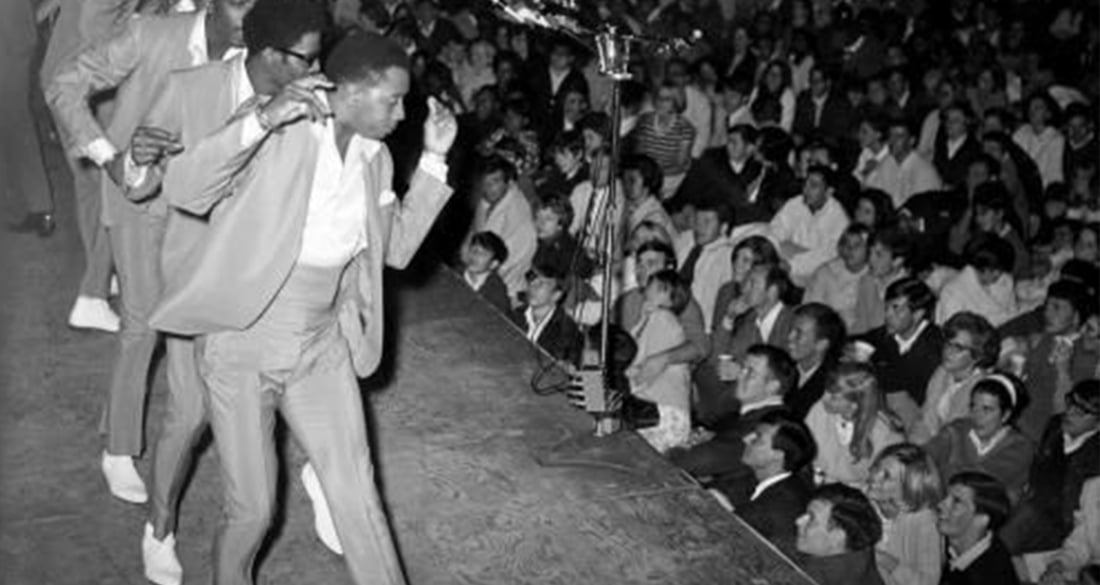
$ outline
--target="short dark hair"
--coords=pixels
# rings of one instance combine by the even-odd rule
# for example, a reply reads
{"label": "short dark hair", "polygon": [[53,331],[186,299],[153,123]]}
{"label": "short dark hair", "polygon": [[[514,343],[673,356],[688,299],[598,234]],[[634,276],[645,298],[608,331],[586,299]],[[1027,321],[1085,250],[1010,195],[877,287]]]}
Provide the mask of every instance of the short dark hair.
{"label": "short dark hair", "polygon": [[1004,524],[1011,510],[1011,505],[1004,486],[996,479],[990,475],[977,471],[963,471],[952,476],[948,483],[948,487],[958,485],[967,487],[972,491],[976,513],[984,515],[989,519],[989,528],[990,532],[996,533]]}
{"label": "short dark hair", "polygon": [[392,67],[409,71],[411,62],[405,51],[396,41],[376,33],[363,31],[349,34],[337,42],[326,60],[324,70],[326,74],[335,84],[368,82],[374,84]]}
{"label": "short dark hair", "polygon": [[504,241],[496,233],[489,231],[481,231],[472,235],[470,239],[469,245],[480,247],[490,252],[494,260],[502,263],[505,262],[508,256],[508,250]]}
{"label": "short dark hair", "polygon": [[740,135],[744,142],[751,144],[755,144],[759,134],[758,130],[754,126],[747,124],[736,124],[728,128],[728,134],[731,135],[735,134]]}
{"label": "short dark hair", "polygon": [[647,286],[651,283],[657,283],[669,290],[671,301],[671,305],[669,308],[673,313],[678,314],[684,310],[691,300],[691,293],[688,284],[679,273],[674,269],[664,269],[651,275],[646,285]]}
{"label": "short dark hair", "polygon": [[1002,213],[1006,219],[1012,208],[1012,203],[1011,198],[1004,184],[999,181],[990,181],[980,185],[975,189],[973,203],[974,208],[983,207],[992,211]]}
{"label": "short dark hair", "polygon": [[829,188],[835,188],[837,183],[837,177],[835,171],[826,165],[818,164],[814,164],[809,166],[806,172],[807,176],[811,174],[819,175]]}
{"label": "short dark hair", "polygon": [[724,224],[728,226],[733,224],[734,218],[734,210],[729,204],[711,199],[703,198],[696,202],[695,209],[696,213],[705,211],[717,213],[720,224]]}
{"label": "short dark hair", "polygon": [[328,26],[328,17],[323,3],[310,0],[259,0],[245,16],[242,24],[243,36],[249,54],[257,55],[267,48],[280,49],[289,49],[309,33],[323,33]]}
{"label": "short dark hair", "polygon": [[906,277],[892,283],[886,288],[885,300],[889,302],[898,298],[904,298],[910,311],[924,311],[925,318],[932,319],[937,299],[931,288],[921,280],[913,277]]}
{"label": "short dark hair", "polygon": [[788,273],[783,267],[777,264],[770,265],[762,265],[753,269],[759,269],[764,271],[765,290],[774,287],[777,289],[778,298],[782,300],[787,299],[794,288],[794,286]]}
{"label": "short dark hair", "polygon": [[829,346],[825,356],[826,361],[831,363],[837,361],[843,349],[843,345],[847,335],[847,330],[844,321],[836,311],[823,303],[811,302],[802,305],[796,308],[794,314],[795,318],[805,317],[813,321],[817,340],[825,339]]}
{"label": "short dark hair", "polygon": [[579,130],[575,130],[561,133],[552,142],[549,149],[552,154],[563,152],[571,153],[579,156],[584,154],[584,141],[583,136]]}
{"label": "short dark hair", "polygon": [[655,195],[659,195],[663,184],[663,175],[657,162],[649,156],[644,154],[636,154],[624,158],[621,164],[622,171],[635,170],[640,173],[646,190]]}
{"label": "short dark hair", "polygon": [[871,227],[881,230],[886,227],[891,226],[896,222],[897,216],[897,211],[890,195],[882,190],[874,188],[863,189],[856,198],[856,202],[865,199],[875,208],[875,221],[876,225]]}
{"label": "short dark hair", "polygon": [[483,177],[496,173],[503,173],[504,177],[507,181],[511,181],[515,180],[517,175],[514,165],[502,156],[494,154],[483,158],[479,162],[477,166],[478,176]]}
{"label": "short dark hair", "polygon": [[869,500],[860,490],[843,484],[835,483],[824,485],[816,489],[810,499],[828,502],[831,506],[830,520],[832,526],[843,531],[846,536],[846,549],[850,552],[862,551],[875,546],[882,537],[882,524],[881,519]]}
{"label": "short dark hair", "polygon": [[559,222],[563,230],[568,230],[572,224],[574,217],[574,210],[570,202],[563,197],[548,197],[540,200],[537,205],[536,209],[536,213],[541,210],[549,210],[559,217]]}
{"label": "short dark hair", "polygon": [[525,279],[529,281],[539,277],[552,280],[556,291],[561,292],[565,292],[567,276],[552,265],[545,263],[539,263],[532,266],[525,275]]}
{"label": "short dark hair", "polygon": [[944,324],[942,328],[945,341],[949,341],[962,331],[966,332],[972,337],[974,346],[973,354],[977,367],[989,367],[995,364],[1000,352],[1001,337],[998,332],[986,318],[973,312],[961,311],[951,316]]}
{"label": "short dark hair", "polygon": [[978,381],[971,390],[971,398],[981,392],[997,399],[1001,412],[1009,414],[1009,423],[1015,420],[1018,415],[1025,409],[1028,403],[1028,395],[1023,383],[1009,373],[997,372]]}
{"label": "short dark hair", "polygon": [[659,240],[650,240],[640,245],[634,252],[635,257],[639,257],[643,254],[649,252],[656,252],[665,256],[667,266],[674,268],[677,261],[675,250],[670,244]]}
{"label": "short dark hair", "polygon": [[907,232],[897,226],[888,226],[879,230],[872,235],[870,245],[878,244],[890,251],[894,258],[902,258],[904,261],[904,265],[908,267],[914,255],[915,248],[913,240]]}
{"label": "short dark hair", "polygon": [[753,266],[764,265],[778,265],[780,262],[779,255],[773,243],[765,237],[760,235],[755,235],[747,237],[736,244],[731,253],[731,263],[736,261],[738,253],[743,249],[749,249],[753,254],[756,260]]}
{"label": "short dark hair", "polygon": [[976,270],[992,270],[1000,272],[1009,273],[1013,270],[1015,259],[1015,251],[1008,241],[994,234],[984,233],[974,238],[966,247],[963,255],[970,258],[969,264]]}
{"label": "short dark hair", "polygon": [[776,430],[772,440],[772,448],[785,454],[783,467],[786,471],[798,472],[815,459],[817,452],[817,446],[812,434],[805,423],[783,410],[776,410],[764,414],[761,418],[759,424],[774,426]]}
{"label": "short dark hair", "polygon": [[1047,299],[1056,298],[1069,302],[1083,322],[1090,313],[1089,308],[1089,292],[1085,285],[1074,280],[1061,279],[1051,284],[1047,291]]}
{"label": "short dark hair", "polygon": [[757,356],[765,359],[769,371],[779,384],[779,394],[785,396],[797,386],[798,380],[798,372],[796,364],[787,352],[778,347],[765,344],[756,344],[749,347],[746,352],[746,356]]}

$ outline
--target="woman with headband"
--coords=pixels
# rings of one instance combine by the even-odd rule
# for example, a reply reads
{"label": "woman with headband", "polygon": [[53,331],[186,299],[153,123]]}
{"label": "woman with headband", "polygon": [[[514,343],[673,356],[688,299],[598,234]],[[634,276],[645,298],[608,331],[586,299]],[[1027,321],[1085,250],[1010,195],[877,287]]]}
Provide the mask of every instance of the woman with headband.
{"label": "woman with headband", "polygon": [[1014,506],[1026,485],[1034,450],[1033,442],[1015,428],[1013,422],[1026,405],[1027,398],[1021,382],[1007,374],[996,373],[984,377],[975,384],[970,394],[970,412],[968,417],[955,420],[944,427],[925,445],[925,449],[936,462],[942,476],[949,477],[961,471],[980,471],[998,479],[1004,486]]}

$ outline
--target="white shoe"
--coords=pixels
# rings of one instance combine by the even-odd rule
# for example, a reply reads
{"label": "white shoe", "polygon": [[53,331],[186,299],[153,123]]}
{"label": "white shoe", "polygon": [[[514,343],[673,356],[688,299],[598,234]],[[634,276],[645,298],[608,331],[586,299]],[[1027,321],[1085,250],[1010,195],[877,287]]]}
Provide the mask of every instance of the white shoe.
{"label": "white shoe", "polygon": [[109,489],[113,495],[122,500],[132,503],[141,504],[147,502],[148,498],[145,484],[135,468],[132,457],[114,455],[104,452],[101,463],[101,467],[107,482]]}
{"label": "white shoe", "polygon": [[302,468],[301,477],[304,486],[313,506],[314,514],[314,526],[316,534],[325,546],[334,553],[338,555],[343,555],[343,550],[336,532],[328,504],[318,478],[311,464],[307,462]]}
{"label": "white shoe", "polygon": [[114,297],[120,295],[120,288],[118,279],[117,275],[112,275],[109,282],[109,296]]}
{"label": "white shoe", "polygon": [[120,318],[111,308],[105,299],[83,296],[79,296],[74,304],[69,316],[68,323],[71,327],[81,329],[96,329],[114,333],[120,330]]}
{"label": "white shoe", "polygon": [[142,542],[142,557],[145,579],[157,585],[181,585],[183,570],[176,553],[174,535],[169,534],[162,540],[157,540],[154,535],[153,526],[147,522]]}

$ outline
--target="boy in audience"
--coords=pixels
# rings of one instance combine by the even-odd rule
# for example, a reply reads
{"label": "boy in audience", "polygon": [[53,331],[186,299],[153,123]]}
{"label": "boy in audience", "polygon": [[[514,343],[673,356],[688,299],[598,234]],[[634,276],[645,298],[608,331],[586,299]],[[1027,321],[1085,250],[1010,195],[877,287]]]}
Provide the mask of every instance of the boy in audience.
{"label": "boy in audience", "polygon": [[906,430],[919,420],[928,382],[933,372],[941,361],[943,341],[942,331],[932,321],[936,300],[928,286],[917,278],[905,278],[891,283],[886,291],[885,325],[869,331],[863,339],[874,348],[871,360],[879,376],[880,386],[885,391],[887,404],[902,421]]}
{"label": "boy in audience", "polygon": [[508,258],[508,250],[502,239],[491,231],[484,231],[473,234],[464,250],[463,261],[465,268],[463,272],[464,281],[476,292],[490,304],[506,315],[511,313],[511,306],[506,287],[498,273],[499,266]]}
{"label": "boy in audience", "polygon": [[1015,253],[1010,243],[995,235],[983,233],[969,244],[964,254],[968,262],[967,266],[943,285],[936,311],[936,323],[942,323],[958,312],[968,311],[981,315],[996,327],[1004,324],[1019,313],[1016,301],[1012,272],[1015,259]]}
{"label": "boy in audience", "polygon": [[890,227],[876,232],[871,239],[869,255],[869,270],[861,277],[857,290],[857,298],[855,312],[855,322],[850,332],[854,335],[860,335],[885,324],[885,293],[890,284],[910,275],[910,265],[914,252],[912,241],[908,234],[895,227]]}
{"label": "boy in audience", "polygon": [[761,265],[753,268],[746,280],[746,291],[737,301],[733,302],[720,323],[716,323],[712,335],[712,352],[714,356],[729,356],[737,362],[743,358],[747,349],[755,344],[764,343],[781,347],[787,339],[793,319],[793,308],[782,301],[788,297],[793,286],[783,269],[774,265]]}
{"label": "boy in audience", "polygon": [[498,269],[501,277],[507,288],[513,306],[519,305],[519,294],[526,286],[524,276],[531,265],[536,249],[536,237],[531,207],[516,183],[516,171],[513,165],[500,156],[490,156],[481,163],[478,183],[480,195],[472,224],[472,232],[491,231],[503,240],[509,252],[507,258]]}
{"label": "boy in audience", "polygon": [[557,197],[540,200],[535,210],[535,228],[537,240],[536,249],[532,264],[539,266],[548,266],[558,273],[565,275],[570,280],[577,278],[584,279],[591,275],[592,263],[583,250],[579,250],[576,240],[568,231],[573,219],[573,210],[568,200]]}
{"label": "boy in audience", "polygon": [[1016,280],[1030,278],[1030,254],[1020,234],[1009,219],[1014,214],[1009,194],[1002,183],[996,181],[984,183],[976,188],[973,200],[973,209],[974,223],[978,229],[978,233],[992,234],[1005,240],[1012,246],[1015,256],[1012,273]]}
{"label": "boy in audience", "polygon": [[752,470],[756,483],[747,501],[734,502],[735,512],[766,538],[788,553],[793,552],[797,531],[795,523],[805,510],[810,499],[811,488],[799,473],[816,457],[816,445],[810,432],[803,422],[782,411],[771,411],[763,416],[752,431],[744,439],[745,446],[741,461]]}
{"label": "boy in audience", "polygon": [[829,371],[838,360],[846,335],[845,326],[839,315],[829,307],[820,303],[807,303],[795,309],[793,322],[789,332],[786,347],[797,365],[798,381],[795,389],[785,395],[784,402],[793,415],[800,420],[805,418],[812,407],[824,395]]}
{"label": "boy in audience", "polygon": [[836,243],[849,224],[848,214],[833,196],[835,180],[833,171],[826,166],[816,165],[808,169],[801,196],[788,200],[771,220],[769,226],[772,236],[778,241],[780,254],[790,265],[791,279],[798,285],[803,286],[815,270],[836,255]]}
{"label": "boy in audience", "polygon": [[858,286],[860,278],[866,273],[868,264],[870,229],[862,224],[850,224],[841,237],[837,245],[838,257],[827,262],[816,270],[810,279],[803,302],[820,302],[831,307],[838,312],[849,328],[854,324]]}
{"label": "boy in audience", "polygon": [[732,267],[729,260],[733,245],[727,237],[732,220],[732,211],[728,206],[707,201],[702,201],[696,204],[692,229],[693,239],[692,246],[681,264],[679,269],[681,276],[690,286],[693,298],[697,301],[703,312],[706,331],[710,332],[714,326],[710,321],[714,313],[714,308],[719,288],[732,278]]}
{"label": "boy in audience", "polygon": [[876,544],[882,536],[882,522],[876,510],[864,494],[857,489],[841,484],[827,484],[815,490],[804,514],[798,518],[796,548],[805,555],[803,565],[809,575],[820,585],[882,585],[883,581],[876,565],[874,552]]}
{"label": "boy in audience", "polygon": [[739,409],[709,424],[714,435],[710,440],[686,449],[677,449],[669,452],[670,459],[676,464],[698,478],[707,480],[711,486],[721,490],[732,502],[745,501],[750,494],[753,483],[751,469],[742,462],[742,453],[745,447],[744,439],[769,412],[784,411],[783,396],[792,389],[796,381],[797,371],[791,358],[781,349],[766,345],[756,345],[750,348],[736,374],[737,381],[733,391],[739,403]]}
{"label": "boy in audience", "polygon": [[528,340],[538,345],[557,360],[576,366],[579,365],[583,347],[582,335],[572,318],[562,309],[561,304],[566,292],[565,288],[566,284],[564,275],[547,266],[534,266],[525,276],[526,284],[526,307],[514,313],[514,320],[524,332]]}
{"label": "boy in audience", "polygon": [[938,528],[948,541],[948,561],[941,578],[941,585],[1018,585],[1019,581],[1009,553],[996,534],[1004,523],[1010,510],[1010,502],[1003,486],[994,478],[984,473],[967,471],[956,474],[948,481],[947,493],[938,510]]}
{"label": "boy in audience", "polygon": [[638,226],[647,221],[658,225],[667,230],[670,235],[677,232],[669,215],[659,199],[664,178],[658,165],[650,156],[638,155],[624,157],[621,165],[625,200],[624,223],[621,235],[625,242]]}
{"label": "boy in audience", "polygon": [[585,158],[585,144],[582,134],[578,131],[562,133],[551,145],[550,152],[553,164],[547,171],[537,178],[535,184],[536,192],[540,199],[563,198],[567,199],[578,185],[588,179],[588,168]]}

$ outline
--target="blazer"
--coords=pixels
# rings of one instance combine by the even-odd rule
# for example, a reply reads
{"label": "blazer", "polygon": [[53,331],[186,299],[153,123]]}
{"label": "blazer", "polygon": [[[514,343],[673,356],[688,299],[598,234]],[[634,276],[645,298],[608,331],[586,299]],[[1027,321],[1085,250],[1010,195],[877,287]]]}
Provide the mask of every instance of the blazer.
{"label": "blazer", "polygon": [[808,379],[796,388],[787,393],[784,397],[784,403],[793,415],[798,419],[802,420],[808,415],[812,407],[821,399],[825,392],[829,373],[833,365],[827,361],[820,365]]}
{"label": "blazer", "polygon": [[[103,43],[95,45],[61,68],[46,89],[45,98],[57,122],[70,142],[66,146],[75,157],[83,156],[83,148],[96,139],[104,138],[121,151],[128,147],[132,135],[156,98],[161,94],[171,71],[192,66],[187,43],[203,11],[162,16],[136,16],[118,35]],[[134,204],[128,201],[119,187],[104,174],[102,179],[103,217],[104,225],[110,226],[121,220]],[[95,93],[117,88],[114,112],[105,130],[98,124],[87,102]],[[157,211],[142,205],[139,210],[149,214]]]}
{"label": "blazer", "polygon": [[[568,362],[576,366],[580,365],[580,360],[583,349],[583,337],[577,325],[559,304],[551,315],[550,320],[540,333],[536,341],[537,345],[556,359]],[[525,314],[527,307],[513,311],[512,316],[514,322],[518,325],[525,335],[528,327]]]}
{"label": "blazer", "polygon": [[104,41],[121,32],[138,4],[138,0],[62,0],[52,26],[46,51],[40,70],[40,81],[43,92],[47,89],[62,66],[75,60],[80,54],[96,44]]}
{"label": "blazer", "polygon": [[756,499],[735,505],[735,512],[764,537],[786,551],[793,550],[797,534],[795,522],[805,511],[811,495],[810,488],[798,473],[793,474],[764,490]]}
{"label": "blazer", "polygon": [[675,196],[677,200],[694,203],[704,201],[732,205],[734,213],[733,226],[759,221],[766,221],[774,212],[776,206],[760,197],[753,202],[748,201],[748,188],[763,170],[760,163],[753,159],[748,160],[740,173],[736,173],[730,165],[725,147],[709,149],[699,158],[693,162]]}
{"label": "blazer", "polygon": [[[164,293],[149,322],[156,329],[185,336],[246,329],[258,319],[286,281],[299,255],[319,143],[308,119],[292,124],[251,144],[242,144],[243,127],[253,112],[254,104],[173,160],[164,177],[164,196],[172,207],[206,220],[193,223],[190,238],[165,238],[163,256],[179,258],[175,273],[166,278]],[[341,333],[348,343],[355,373],[364,378],[375,371],[382,356],[383,322],[382,274],[384,265],[403,269],[411,260],[452,191],[448,186],[418,167],[402,200],[389,196],[394,166],[387,147],[381,144],[377,153],[364,166],[367,247],[353,258],[344,273],[336,302]]]}
{"label": "blazer", "polygon": [[796,101],[794,122],[791,133],[807,137],[817,136],[839,142],[850,138],[857,123],[856,115],[848,100],[838,89],[834,88],[828,94],[822,107],[822,112],[818,124],[814,125],[814,117],[815,109],[812,95],[809,90],[801,92]]}
{"label": "blazer", "polygon": [[733,355],[735,359],[742,359],[749,348],[753,345],[763,343],[781,348],[785,348],[787,344],[787,338],[794,320],[794,308],[783,303],[767,340],[761,338],[759,330],[756,324],[756,310],[751,310],[737,317],[734,322],[732,329],[726,329],[721,322],[715,323],[712,335],[712,352],[715,356],[725,354]]}

